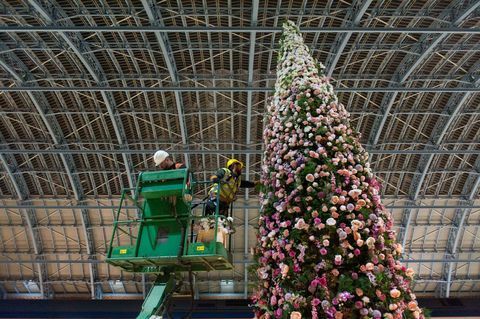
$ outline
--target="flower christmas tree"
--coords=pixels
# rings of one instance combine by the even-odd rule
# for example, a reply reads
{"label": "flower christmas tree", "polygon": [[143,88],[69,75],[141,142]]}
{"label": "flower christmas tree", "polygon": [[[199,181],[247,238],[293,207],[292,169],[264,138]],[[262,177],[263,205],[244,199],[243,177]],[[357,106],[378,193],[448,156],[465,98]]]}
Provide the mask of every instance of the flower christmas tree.
{"label": "flower christmas tree", "polygon": [[380,186],[369,168],[368,155],[359,142],[359,134],[350,127],[349,114],[337,98],[328,79],[323,74],[324,66],[313,59],[297,27],[292,22],[286,21],[278,59],[275,94],[268,110],[264,135],[266,148],[262,166],[263,191],[261,195],[262,208],[259,222],[258,245],[255,251],[255,274],[258,280],[258,285],[253,297],[256,318],[285,318],[289,319],[312,318],[379,318],[394,319],[423,317],[410,287],[413,277],[413,271],[404,267],[398,260],[402,249],[395,239],[395,233],[392,229],[392,218],[382,205],[379,193]]}

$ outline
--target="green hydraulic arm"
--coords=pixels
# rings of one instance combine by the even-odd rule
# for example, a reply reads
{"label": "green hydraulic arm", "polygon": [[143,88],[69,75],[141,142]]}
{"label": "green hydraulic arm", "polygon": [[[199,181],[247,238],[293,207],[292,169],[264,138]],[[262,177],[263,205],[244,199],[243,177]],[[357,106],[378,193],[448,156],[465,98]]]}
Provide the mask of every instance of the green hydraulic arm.
{"label": "green hydraulic arm", "polygon": [[162,316],[167,309],[168,302],[175,289],[176,282],[175,281],[175,276],[167,272],[159,276],[150,290],[144,302],[140,313],[137,317],[137,319],[149,319],[153,315],[158,315]]}

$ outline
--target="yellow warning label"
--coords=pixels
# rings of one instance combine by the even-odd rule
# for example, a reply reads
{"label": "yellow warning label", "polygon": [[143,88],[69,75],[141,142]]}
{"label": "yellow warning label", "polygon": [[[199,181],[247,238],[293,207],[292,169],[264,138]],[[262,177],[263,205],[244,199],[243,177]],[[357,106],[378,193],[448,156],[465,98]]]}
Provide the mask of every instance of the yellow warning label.
{"label": "yellow warning label", "polygon": [[122,254],[127,254],[127,249],[120,249],[119,253]]}
{"label": "yellow warning label", "polygon": [[204,251],[205,250],[205,246],[201,245],[203,246],[197,246],[196,249],[198,251]]}

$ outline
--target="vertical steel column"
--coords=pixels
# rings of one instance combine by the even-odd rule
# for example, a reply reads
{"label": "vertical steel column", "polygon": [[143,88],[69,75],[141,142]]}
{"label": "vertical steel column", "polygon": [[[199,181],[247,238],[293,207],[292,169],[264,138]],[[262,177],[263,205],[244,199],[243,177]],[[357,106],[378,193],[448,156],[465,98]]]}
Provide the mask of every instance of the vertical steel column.
{"label": "vertical steel column", "polygon": [[[253,87],[255,53],[256,37],[256,32],[252,32],[250,35],[249,60],[248,67],[248,86]],[[247,105],[246,128],[246,145],[249,147],[251,143],[251,122],[253,102],[253,92],[249,91],[247,93]],[[244,261],[248,260],[249,228],[249,209],[244,207],[244,256],[243,254]],[[259,7],[259,0],[253,0],[252,3],[251,26],[256,27],[257,23]],[[246,262],[244,265],[244,287],[243,292],[245,300],[248,298],[248,268]],[[250,180],[250,154],[246,154],[246,158],[245,167],[246,165],[245,174],[246,180]],[[249,191],[246,189],[245,198],[246,205],[249,203]]]}

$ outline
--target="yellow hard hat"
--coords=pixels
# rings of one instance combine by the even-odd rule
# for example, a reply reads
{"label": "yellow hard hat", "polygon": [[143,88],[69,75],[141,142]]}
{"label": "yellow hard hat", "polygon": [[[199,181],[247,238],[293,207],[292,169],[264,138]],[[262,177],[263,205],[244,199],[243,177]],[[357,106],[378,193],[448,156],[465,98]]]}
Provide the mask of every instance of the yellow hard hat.
{"label": "yellow hard hat", "polygon": [[233,159],[229,159],[226,164],[226,166],[228,169],[231,165],[236,164],[238,164],[236,163],[240,164],[241,168],[243,168],[244,164],[236,159],[232,158]]}

